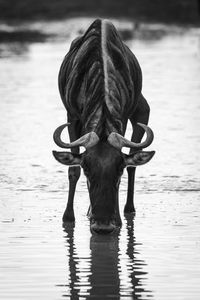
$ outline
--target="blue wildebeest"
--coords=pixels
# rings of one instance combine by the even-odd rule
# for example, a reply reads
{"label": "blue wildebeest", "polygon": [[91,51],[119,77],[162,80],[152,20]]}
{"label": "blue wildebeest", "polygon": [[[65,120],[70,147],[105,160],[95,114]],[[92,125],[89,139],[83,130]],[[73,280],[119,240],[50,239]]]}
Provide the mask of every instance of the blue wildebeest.
{"label": "blue wildebeest", "polygon": [[[109,21],[97,19],[93,22],[84,35],[74,40],[68,53],[64,59],[59,72],[59,87],[61,98],[66,109],[69,123],[59,126],[54,133],[54,141],[60,148],[71,148],[73,152],[61,152],[53,151],[54,157],[61,163],[69,166],[69,192],[67,206],[63,216],[63,222],[75,221],[73,205],[76,184],[80,175],[80,166],[82,167],[87,179],[90,201],[90,208],[91,230],[100,233],[108,233],[113,231],[116,227],[121,225],[118,198],[120,179],[125,167],[127,167],[128,175],[128,191],[126,204],[124,210],[125,214],[135,212],[133,201],[135,170],[136,166],[147,163],[154,155],[155,151],[141,151],[153,142],[153,132],[147,125],[150,111],[149,106],[141,92],[142,86],[142,73],[136,57],[122,41],[116,29]],[[132,123],[133,131],[131,142],[124,137],[128,119]],[[61,138],[61,132],[68,125],[70,143],[65,143]],[[121,152],[122,147],[130,147],[130,152],[129,156]],[[86,148],[85,152],[79,153],[80,145]],[[145,141],[141,142],[144,132],[147,136]]]}

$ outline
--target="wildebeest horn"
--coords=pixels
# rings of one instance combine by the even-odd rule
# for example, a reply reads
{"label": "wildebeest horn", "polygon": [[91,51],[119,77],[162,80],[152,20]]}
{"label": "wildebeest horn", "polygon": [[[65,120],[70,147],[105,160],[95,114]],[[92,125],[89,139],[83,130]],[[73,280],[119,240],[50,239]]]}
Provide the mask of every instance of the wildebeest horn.
{"label": "wildebeest horn", "polygon": [[78,139],[70,143],[66,143],[61,140],[61,134],[64,129],[67,126],[71,124],[69,122],[58,127],[55,131],[53,135],[54,142],[60,147],[63,148],[72,148],[82,146],[86,148],[86,149],[91,147],[97,144],[99,140],[99,139],[98,135],[94,132],[91,132],[84,135]]}
{"label": "wildebeest horn", "polygon": [[152,132],[151,128],[146,125],[141,123],[137,123],[138,125],[144,129],[147,135],[146,140],[143,142],[139,143],[135,143],[131,141],[130,141],[121,135],[115,132],[112,132],[108,137],[108,142],[114,147],[121,150],[122,147],[125,147],[134,148],[138,150],[144,148],[148,147],[152,142],[154,137],[153,130]]}

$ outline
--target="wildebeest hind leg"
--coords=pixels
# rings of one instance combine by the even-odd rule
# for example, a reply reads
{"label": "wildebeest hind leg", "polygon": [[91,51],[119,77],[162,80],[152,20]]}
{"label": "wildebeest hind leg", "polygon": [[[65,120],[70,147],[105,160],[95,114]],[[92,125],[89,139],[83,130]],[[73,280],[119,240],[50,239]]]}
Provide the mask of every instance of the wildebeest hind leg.
{"label": "wildebeest hind leg", "polygon": [[[130,119],[133,128],[133,132],[131,140],[136,143],[140,143],[144,134],[144,130],[139,126],[135,124],[138,122],[148,125],[150,110],[149,106],[146,100],[141,93],[139,100],[138,106],[132,117]],[[124,213],[133,213],[135,212],[134,201],[134,194],[135,176],[136,168],[134,167],[127,167],[128,177],[128,187],[127,198],[126,203],[124,209]],[[131,149],[129,153],[134,152],[134,149]]]}
{"label": "wildebeest hind leg", "polygon": [[[65,211],[63,215],[63,221],[64,223],[69,222],[73,222],[75,221],[74,212],[74,196],[77,182],[80,176],[80,167],[78,166],[76,167],[69,167],[68,173],[69,185],[69,189],[67,206]],[[70,120],[68,121],[72,124],[68,127],[70,140],[71,142],[75,140],[80,137],[79,127],[80,129],[79,123],[78,121],[74,121],[70,122]],[[73,148],[72,151],[74,153],[79,153],[79,147],[75,148]]]}

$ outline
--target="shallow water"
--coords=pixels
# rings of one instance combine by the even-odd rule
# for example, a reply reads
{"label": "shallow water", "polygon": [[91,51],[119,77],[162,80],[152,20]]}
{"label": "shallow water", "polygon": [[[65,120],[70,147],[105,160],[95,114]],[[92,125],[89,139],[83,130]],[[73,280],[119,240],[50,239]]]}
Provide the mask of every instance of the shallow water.
{"label": "shallow water", "polygon": [[[89,222],[86,216],[89,202],[85,179],[82,174],[78,184],[75,202],[76,225],[63,230],[61,220],[66,203],[68,186],[67,175],[67,168],[57,163],[52,156],[51,150],[56,148],[52,140],[52,134],[55,128],[66,120],[66,114],[59,97],[57,86],[57,74],[63,57],[69,48],[70,40],[82,31],[91,20],[85,19],[62,22],[32,24],[31,28],[59,34],[43,43],[12,43],[0,45],[0,67],[1,71],[0,96],[1,125],[0,129],[1,151],[0,161],[1,165],[1,204],[0,275],[0,299],[144,299],[198,300],[200,296],[200,190],[199,182],[200,136],[199,102],[200,94],[200,29],[169,27],[153,24],[149,26],[142,24],[134,33],[134,39],[126,41],[138,58],[143,70],[143,92],[151,107],[150,125],[155,133],[155,141],[150,148],[156,150],[156,155],[150,163],[138,169],[137,174],[135,202],[137,213],[134,219],[123,217],[123,207],[126,198],[127,182],[127,174],[124,172],[120,188],[120,204],[123,226],[119,233],[111,236],[91,236],[89,229]],[[134,26],[130,23],[118,22],[118,26],[131,30]],[[130,127],[126,135],[130,138]]]}

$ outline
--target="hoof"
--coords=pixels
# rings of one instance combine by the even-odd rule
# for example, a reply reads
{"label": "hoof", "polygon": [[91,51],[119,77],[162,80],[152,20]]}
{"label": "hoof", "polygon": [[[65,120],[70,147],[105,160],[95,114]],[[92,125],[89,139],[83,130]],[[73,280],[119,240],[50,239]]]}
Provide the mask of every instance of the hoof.
{"label": "hoof", "polygon": [[64,213],[62,220],[63,220],[63,223],[74,223],[75,221],[75,219],[74,214]]}
{"label": "hoof", "polygon": [[135,209],[132,205],[131,207],[125,206],[124,210],[124,214],[131,214],[135,215],[136,211],[135,213]]}

